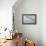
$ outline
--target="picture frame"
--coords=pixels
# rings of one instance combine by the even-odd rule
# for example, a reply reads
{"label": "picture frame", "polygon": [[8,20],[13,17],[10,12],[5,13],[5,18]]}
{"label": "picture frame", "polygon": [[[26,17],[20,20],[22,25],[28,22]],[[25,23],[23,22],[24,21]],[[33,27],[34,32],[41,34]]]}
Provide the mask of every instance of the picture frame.
{"label": "picture frame", "polygon": [[15,29],[15,23],[14,12],[13,15],[13,32]]}
{"label": "picture frame", "polygon": [[36,24],[37,16],[36,14],[22,14],[22,24]]}

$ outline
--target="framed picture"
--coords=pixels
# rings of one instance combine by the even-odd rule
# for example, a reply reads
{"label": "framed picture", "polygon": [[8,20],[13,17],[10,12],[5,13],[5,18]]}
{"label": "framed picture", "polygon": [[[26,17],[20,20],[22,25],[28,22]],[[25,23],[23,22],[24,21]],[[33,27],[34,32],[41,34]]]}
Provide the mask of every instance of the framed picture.
{"label": "framed picture", "polygon": [[15,23],[14,12],[13,15],[13,32],[15,29]]}
{"label": "framed picture", "polygon": [[22,17],[22,24],[36,24],[36,19],[37,21],[36,17],[37,19],[36,15],[37,16],[36,14],[23,14]]}

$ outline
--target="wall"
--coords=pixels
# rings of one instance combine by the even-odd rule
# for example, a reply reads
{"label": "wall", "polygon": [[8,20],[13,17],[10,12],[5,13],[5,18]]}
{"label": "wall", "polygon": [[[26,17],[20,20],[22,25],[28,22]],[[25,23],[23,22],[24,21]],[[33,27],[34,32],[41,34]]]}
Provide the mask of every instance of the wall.
{"label": "wall", "polygon": [[41,36],[42,46],[46,46],[46,0],[41,0]]}
{"label": "wall", "polygon": [[[15,29],[19,30],[18,31],[18,32],[22,32],[23,33],[23,37],[26,38],[34,40],[36,44],[36,46],[41,46],[41,33],[40,35],[41,31],[40,18],[40,14],[41,10],[40,12],[41,8],[41,1],[39,0],[23,0],[20,4],[19,6],[13,8],[14,14],[15,23],[14,21],[15,25]],[[22,14],[37,14],[37,24],[35,25],[23,25],[22,22]],[[14,6],[16,6],[15,4]]]}
{"label": "wall", "polygon": [[12,7],[16,1],[17,0],[0,0],[0,27],[6,27],[10,29],[12,28]]}

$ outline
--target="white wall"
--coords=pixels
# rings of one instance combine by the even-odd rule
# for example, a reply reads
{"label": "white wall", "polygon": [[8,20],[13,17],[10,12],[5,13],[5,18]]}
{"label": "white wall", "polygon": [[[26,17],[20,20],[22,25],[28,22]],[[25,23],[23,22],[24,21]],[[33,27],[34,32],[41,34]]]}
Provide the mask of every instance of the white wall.
{"label": "white wall", "polygon": [[10,30],[12,27],[12,7],[16,1],[17,0],[0,0],[0,27],[3,27],[1,26],[9,28]]}
{"label": "white wall", "polygon": [[41,34],[42,46],[46,46],[46,0],[41,0]]}
{"label": "white wall", "polygon": [[[40,0],[23,0],[23,2],[21,2],[21,3],[18,7],[14,7],[13,11],[14,9],[14,13],[15,19],[14,17],[15,21],[15,28],[19,31],[17,32],[22,32],[23,33],[25,38],[27,37],[29,39],[33,39],[35,41],[36,45],[37,46],[41,46],[41,33],[40,35],[41,31],[41,30],[40,26],[41,28],[40,23],[40,14],[41,10],[40,12],[41,8],[41,4]],[[22,14],[37,14],[37,24],[35,25],[23,25],[22,22]],[[15,4],[14,6],[16,6]]]}

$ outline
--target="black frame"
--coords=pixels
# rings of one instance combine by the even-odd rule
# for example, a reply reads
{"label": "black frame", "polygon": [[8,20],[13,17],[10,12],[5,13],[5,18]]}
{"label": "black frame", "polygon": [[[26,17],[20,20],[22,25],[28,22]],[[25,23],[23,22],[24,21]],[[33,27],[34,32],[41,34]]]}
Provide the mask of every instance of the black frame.
{"label": "black frame", "polygon": [[13,32],[15,29],[15,25],[14,20],[15,22],[14,18],[15,20],[14,16],[14,12],[13,14]]}
{"label": "black frame", "polygon": [[[22,14],[22,24],[36,24],[37,20],[37,14]],[[24,16],[33,16],[31,17],[35,16],[35,23],[24,23]]]}

